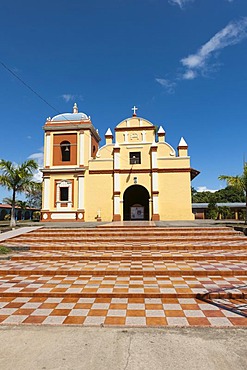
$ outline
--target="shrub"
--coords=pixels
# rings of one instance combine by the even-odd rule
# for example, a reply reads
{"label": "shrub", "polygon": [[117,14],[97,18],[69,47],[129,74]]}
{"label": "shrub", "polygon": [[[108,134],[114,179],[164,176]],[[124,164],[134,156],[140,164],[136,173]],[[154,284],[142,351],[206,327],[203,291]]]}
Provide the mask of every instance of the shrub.
{"label": "shrub", "polygon": [[37,211],[33,212],[33,214],[32,219],[35,220],[40,220],[41,211],[40,213],[40,211]]}
{"label": "shrub", "polygon": [[0,246],[0,254],[6,254],[11,252],[12,251],[8,248],[3,246]]}

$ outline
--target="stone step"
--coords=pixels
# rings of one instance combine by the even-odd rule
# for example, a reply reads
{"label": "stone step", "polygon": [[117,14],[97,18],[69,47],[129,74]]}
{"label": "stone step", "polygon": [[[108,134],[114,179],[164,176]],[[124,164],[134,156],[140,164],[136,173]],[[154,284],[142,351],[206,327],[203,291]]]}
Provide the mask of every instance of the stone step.
{"label": "stone step", "polygon": [[[75,238],[75,237],[68,236],[66,237],[58,237],[42,238],[42,242],[53,243],[61,242],[78,243],[76,242],[85,243],[95,243],[99,244],[106,243],[133,243],[135,242],[148,244],[146,243],[193,243],[204,242],[208,243],[213,242],[242,242],[243,245],[247,247],[247,237],[236,237],[226,236],[222,237],[216,236],[212,236],[208,237],[200,236],[200,238],[188,237],[171,237],[167,238],[163,237],[110,237],[105,238],[103,237],[98,238],[94,237],[89,238],[89,237],[84,238],[82,237]],[[41,238],[39,237],[33,238],[35,237],[22,236],[22,237],[13,238],[13,242],[33,244],[39,242]],[[8,243],[12,242],[9,238]],[[1,243],[5,245],[5,242]]]}
{"label": "stone step", "polygon": [[174,230],[161,229],[147,230],[143,230],[139,228],[138,230],[104,230],[92,229],[70,230],[61,230],[57,229],[51,230],[44,230],[36,231],[31,234],[36,237],[42,236],[49,236],[60,235],[65,236],[69,235],[78,236],[90,236],[94,235],[99,236],[113,235],[122,236],[133,236],[144,235],[151,236],[156,235],[175,236],[185,236],[196,235],[194,236],[203,235],[242,235],[243,237],[243,233],[232,229],[212,230],[214,229],[206,230],[196,229],[190,230],[180,230],[182,229]]}
{"label": "stone step", "polygon": [[117,261],[113,263],[103,263],[105,262],[94,263],[91,261],[84,261],[73,265],[73,260],[70,264],[66,261],[59,263],[48,262],[44,264],[40,263],[28,263],[24,261],[24,263],[12,261],[12,265],[7,263],[11,261],[3,261],[0,269],[0,273],[6,275],[16,274],[23,275],[35,275],[35,274],[48,276],[56,274],[76,276],[81,274],[95,276],[107,276],[111,275],[120,276],[141,275],[146,276],[221,276],[228,276],[247,275],[247,271],[246,264],[236,261],[227,260],[227,262],[213,263],[210,261],[204,261],[204,264],[200,262],[188,264],[171,263],[155,264],[155,263],[148,265],[148,262],[142,265],[137,263],[129,263],[123,262],[122,264]]}
{"label": "stone step", "polygon": [[118,261],[126,260],[137,261],[161,261],[187,261],[191,260],[196,261],[219,261],[234,260],[247,261],[247,251],[240,250],[231,252],[224,250],[211,252],[207,250],[200,252],[185,252],[181,250],[171,251],[155,251],[151,250],[146,252],[144,251],[137,252],[129,250],[117,251],[113,250],[107,251],[94,251],[86,250],[78,252],[74,250],[62,251],[57,252],[53,250],[41,251],[34,251],[36,250],[25,253],[19,253],[11,257],[12,261],[55,261],[79,261],[88,260],[103,261],[107,260]]}
{"label": "stone step", "polygon": [[[71,275],[53,275],[49,276],[43,275],[28,276],[12,275],[6,276],[0,275],[1,286],[0,291],[1,296],[13,296],[22,297],[26,296],[47,297],[60,297],[64,296],[77,297],[117,297],[121,298],[132,297],[141,298],[139,297],[162,298],[188,298],[203,297],[211,291],[210,294],[216,296],[215,290],[230,289],[235,286],[243,286],[247,280],[245,276],[227,278],[213,277],[179,277],[175,278],[167,276],[144,277],[141,275],[132,275],[128,277],[120,276],[110,276],[96,277],[85,275],[79,275],[75,277],[71,277]],[[227,291],[220,291],[220,297],[227,296],[233,298],[239,297],[243,298],[246,292],[238,288],[231,293]]]}
{"label": "stone step", "polygon": [[185,238],[179,238],[181,237],[173,238],[158,238],[154,237],[150,238],[115,238],[71,238],[73,237],[67,238],[43,238],[24,237],[20,238],[10,239],[1,243],[4,245],[7,243],[30,245],[31,244],[37,244],[37,242],[48,243],[66,243],[73,244],[71,243],[95,244],[100,245],[105,243],[112,244],[118,243],[125,244],[138,244],[136,243],[143,244],[168,244],[185,243],[216,243],[214,242],[236,243],[234,242],[241,243],[245,247],[247,247],[247,238],[221,237],[215,237]]}
{"label": "stone step", "polygon": [[[184,276],[215,276],[228,277],[237,276],[240,274],[247,276],[247,270],[242,269],[236,270],[217,270],[213,269],[201,270],[191,270],[187,271],[181,270],[168,270],[164,269],[154,270],[149,270],[143,271],[139,269],[120,270],[113,270],[115,269],[105,271],[101,270],[85,270],[81,269],[79,273],[94,276],[108,276],[110,275],[121,276],[140,275],[152,277],[157,275],[162,276],[171,276],[175,277]],[[69,270],[65,269],[53,270],[46,269],[48,270],[38,269],[33,270],[25,269],[1,269],[0,272],[6,275],[9,274],[29,275],[38,274],[38,275],[42,274],[45,276],[49,276],[54,274],[54,272],[58,274],[63,275],[67,274],[71,276],[78,276],[78,270]]]}
{"label": "stone step", "polygon": [[208,251],[226,250],[229,251],[242,249],[243,251],[247,249],[245,244],[244,246],[242,242],[234,242],[228,243],[224,242],[204,243],[199,242],[195,243],[178,243],[180,244],[172,243],[145,243],[145,244],[137,242],[129,243],[92,243],[94,242],[86,243],[70,243],[64,242],[62,245],[61,242],[57,243],[40,242],[38,243],[28,243],[26,242],[23,244],[18,241],[14,240],[10,241],[4,241],[4,246],[14,250],[19,250],[44,251],[48,250],[59,251],[66,251],[73,250],[74,252],[81,251],[85,251],[85,250],[94,252],[105,251],[112,251],[113,249],[116,251],[151,251],[177,251],[175,250],[183,251],[200,251],[205,250],[206,247]]}

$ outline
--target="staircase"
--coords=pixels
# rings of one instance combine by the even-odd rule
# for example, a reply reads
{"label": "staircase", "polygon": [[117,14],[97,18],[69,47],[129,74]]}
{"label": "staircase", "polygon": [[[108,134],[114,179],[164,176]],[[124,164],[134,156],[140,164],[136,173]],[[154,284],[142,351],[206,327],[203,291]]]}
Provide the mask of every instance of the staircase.
{"label": "staircase", "polygon": [[[246,309],[232,310],[229,304],[241,306],[246,303],[247,291],[247,238],[241,233],[225,227],[184,228],[169,228],[150,226],[137,226],[133,223],[131,227],[110,225],[94,228],[42,229],[10,239],[0,244],[14,249],[23,248],[29,250],[17,252],[9,261],[3,261],[0,265],[0,323],[5,324],[27,323],[60,324],[153,326],[178,325],[222,326],[247,325]],[[228,307],[221,304],[223,300],[228,300]]]}

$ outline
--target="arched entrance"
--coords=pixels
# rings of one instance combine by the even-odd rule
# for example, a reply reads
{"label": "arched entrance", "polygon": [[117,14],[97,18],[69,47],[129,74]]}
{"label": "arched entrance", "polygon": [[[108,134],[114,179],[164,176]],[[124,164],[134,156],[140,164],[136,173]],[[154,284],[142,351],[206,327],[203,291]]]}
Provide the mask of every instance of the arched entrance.
{"label": "arched entrance", "polygon": [[140,185],[132,185],[125,190],[123,198],[123,219],[126,220],[149,220],[149,193],[146,188]]}

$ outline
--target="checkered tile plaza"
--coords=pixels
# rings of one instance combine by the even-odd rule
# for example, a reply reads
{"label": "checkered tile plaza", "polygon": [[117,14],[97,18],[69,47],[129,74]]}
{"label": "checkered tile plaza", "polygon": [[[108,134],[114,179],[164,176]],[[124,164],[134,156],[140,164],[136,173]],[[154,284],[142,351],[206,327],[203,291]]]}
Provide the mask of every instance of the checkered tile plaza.
{"label": "checkered tile plaza", "polygon": [[[153,223],[116,224],[111,224],[95,228],[59,229],[44,228],[6,240],[0,244],[16,249],[21,248],[27,250],[14,253],[10,260],[1,260],[0,265],[0,325],[33,324],[73,325],[160,326],[247,326],[247,318],[238,312],[246,313],[247,279],[247,237],[231,228],[219,227],[195,228],[191,227],[175,228],[156,227]],[[242,307],[236,311],[228,307]],[[209,300],[202,299],[206,293]]]}

